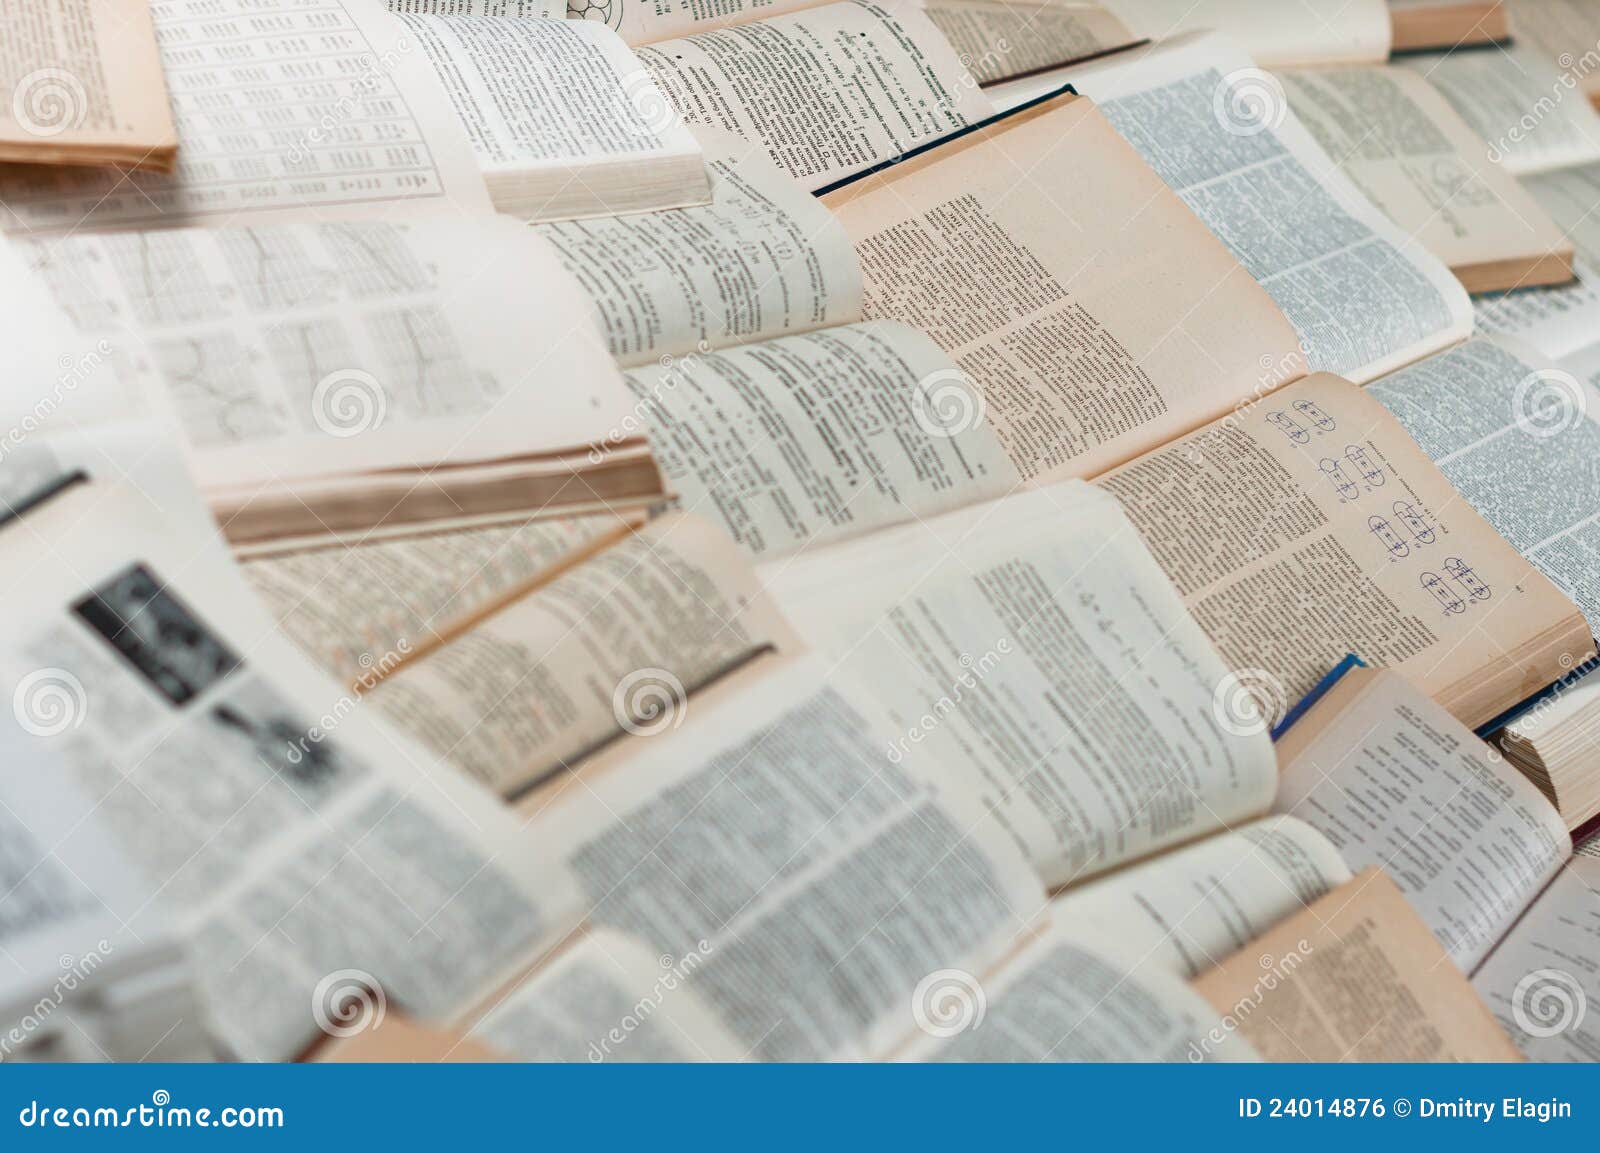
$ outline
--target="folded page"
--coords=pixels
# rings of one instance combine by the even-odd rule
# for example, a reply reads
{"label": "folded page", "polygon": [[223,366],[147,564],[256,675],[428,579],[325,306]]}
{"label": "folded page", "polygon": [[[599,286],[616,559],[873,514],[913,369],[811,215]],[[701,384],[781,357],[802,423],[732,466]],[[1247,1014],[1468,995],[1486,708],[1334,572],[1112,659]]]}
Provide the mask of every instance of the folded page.
{"label": "folded page", "polygon": [[826,209],[775,165],[761,146],[719,129],[698,126],[693,132],[704,150],[711,178],[711,204],[542,225],[538,228],[594,303],[607,344],[619,363],[630,368],[737,343],[861,320],[861,273],[848,238]]}

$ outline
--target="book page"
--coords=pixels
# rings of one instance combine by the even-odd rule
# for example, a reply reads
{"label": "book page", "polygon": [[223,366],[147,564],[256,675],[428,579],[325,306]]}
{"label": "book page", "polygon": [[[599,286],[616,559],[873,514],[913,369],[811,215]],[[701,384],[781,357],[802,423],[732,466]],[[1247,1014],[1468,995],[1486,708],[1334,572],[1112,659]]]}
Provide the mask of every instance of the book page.
{"label": "book page", "polygon": [[793,636],[760,592],[749,565],[711,525],[686,517],[666,517],[565,571],[550,582],[486,617],[437,649],[371,686],[368,696],[397,727],[410,732],[447,762],[512,799],[614,739],[677,724],[694,691],[764,649],[793,647]]}
{"label": "book page", "polygon": [[[291,212],[314,219],[437,212],[442,206],[460,214],[485,214],[491,208],[476,161],[427,62],[382,10],[354,0],[158,0],[150,6],[175,121],[182,125],[177,170],[172,174],[0,165],[0,230],[22,232],[236,223],[268,213]],[[307,83],[318,87],[315,101],[300,94]]]}
{"label": "book page", "polygon": [[906,1060],[955,1061],[1258,1061],[1254,1051],[1241,1038],[1197,1058],[1203,1037],[1219,1025],[1216,1012],[1180,979],[1162,971],[1132,971],[1121,948],[1109,952],[1103,944],[1060,925],[1031,943],[964,1001],[959,984],[929,992],[926,1032],[903,1054]]}
{"label": "book page", "polygon": [[1600,329],[1600,215],[1592,211],[1600,195],[1600,164],[1591,164],[1525,176],[1520,182],[1557,223],[1575,247],[1579,283],[1555,288],[1526,290],[1475,300],[1476,325],[1480,330],[1507,335],[1525,341],[1545,355],[1563,360],[1583,356],[1593,358],[1600,341],[1595,332]]}
{"label": "book page", "polygon": [[661,471],[683,510],[713,520],[747,552],[764,558],[794,551],[817,541],[853,535],[1000,495],[1017,487],[1018,477],[960,372],[926,336],[906,325],[880,321],[834,328],[688,356],[624,374]]}
{"label": "book page", "polygon": [[1319,374],[1097,480],[1118,499],[1194,616],[1239,680],[1240,700],[1251,696],[1275,722],[1349,652],[1404,673],[1469,726],[1481,724],[1552,682],[1593,650],[1582,616],[1533,565],[1516,554],[1466,503],[1378,401],[1347,381]]}
{"label": "book page", "polygon": [[[436,70],[500,206],[532,220],[705,202],[709,190],[697,145],[640,63],[611,31],[593,22],[480,15],[432,15],[413,13],[396,16]],[[623,197],[624,188],[606,185],[606,169],[625,164],[639,174],[647,162],[673,162],[689,176],[681,191],[663,177],[659,194],[640,204]],[[549,181],[519,187],[516,177],[548,172]]]}
{"label": "book page", "polygon": [[1114,502],[1080,482],[1066,482],[817,552],[767,576],[776,600],[805,636],[864,683],[873,685],[897,731],[884,754],[914,766],[920,751],[953,766],[1051,887],[1061,886],[1267,809],[1278,781],[1265,726],[1226,728],[1213,702],[1227,672]]}
{"label": "book page", "polygon": [[[120,487],[92,483],[57,498],[0,531],[4,594],[27,625],[8,634],[0,667],[20,706],[0,716],[0,740],[7,765],[48,764],[88,798],[97,820],[80,824],[74,837],[99,839],[105,831],[145,878],[130,902],[113,910],[137,931],[146,916],[170,916],[189,942],[210,1029],[224,1052],[236,1058],[287,1060],[320,1036],[371,1016],[381,997],[424,1017],[456,1013],[502,981],[547,939],[569,929],[577,912],[569,879],[486,793],[467,787],[400,734],[382,728],[280,642],[205,529],[152,515]],[[52,541],[51,551],[35,548],[39,533]]]}
{"label": "book page", "polygon": [[1114,940],[1140,973],[1154,968],[1189,980],[1222,962],[1281,921],[1350,879],[1352,873],[1332,843],[1304,822],[1288,816],[1271,816],[1206,837],[1064,892],[1052,901],[1053,921],[1090,940]]}
{"label": "book page", "polygon": [[1287,5],[1277,0],[1103,0],[1105,6],[1121,18],[1137,35],[1154,40],[1167,39],[1184,32],[1214,29],[1236,39],[1264,67],[1278,68],[1298,65],[1383,62],[1390,53],[1391,20],[1383,0],[1320,0]]}
{"label": "book page", "polygon": [[1446,99],[1484,142],[1487,158],[1517,176],[1600,161],[1600,116],[1579,87],[1579,73],[1544,58],[1535,45],[1516,42],[1487,51],[1415,54],[1396,58],[1396,64],[1420,73]]}
{"label": "book page", "polygon": [[0,89],[13,97],[0,105],[0,159],[33,163],[118,163],[166,171],[171,169],[176,138],[148,6],[140,0],[67,0],[45,5],[8,5],[0,15]]}
{"label": "book page", "polygon": [[1511,30],[1517,43],[1531,46],[1545,60],[1577,79],[1579,89],[1593,104],[1600,95],[1600,14],[1585,0],[1504,0],[1510,16]]}
{"label": "book page", "polygon": [[923,6],[929,18],[941,31],[980,86],[1078,61],[1133,45],[1140,39],[1108,10],[1096,4],[1057,2],[1016,4],[986,0],[932,0]]}
{"label": "book page", "polygon": [[427,533],[348,545],[340,544],[259,556],[242,561],[240,570],[281,631],[311,661],[343,683],[368,687],[596,547],[620,539],[629,529],[625,519],[603,514]]}
{"label": "book page", "polygon": [[1266,294],[1088,103],[1069,96],[1007,118],[825,197],[853,239],[864,271],[866,316],[902,320],[927,333],[950,354],[982,399],[982,407],[1021,475],[1036,484],[1103,471],[1225,412],[1235,400],[1271,389],[1305,371],[1290,325]]}
{"label": "book page", "polygon": [[[305,223],[29,238],[13,242],[87,340],[99,340],[124,389],[141,388],[144,403],[182,429],[202,489],[316,478],[329,474],[558,453],[608,441],[628,416],[631,403],[594,327],[584,296],[537,233],[504,217],[482,219]],[[526,294],[532,285],[540,300],[515,326],[502,323],[504,302]],[[58,408],[93,406],[94,396],[81,391]]]}
{"label": "book page", "polygon": [[1304,819],[1335,845],[1351,868],[1382,867],[1463,972],[1470,973],[1570,855],[1570,837],[1557,809],[1503,757],[1396,673],[1361,669],[1351,671],[1299,721],[1278,746],[1284,776],[1274,809]]}
{"label": "book page", "polygon": [[706,956],[697,949],[680,957],[653,951],[646,943],[603,928],[588,934],[482,1014],[473,1013],[470,1040],[485,1043],[521,1060],[543,1062],[630,1062],[741,1061],[747,1052],[687,984]]}
{"label": "book page", "polygon": [[1065,74],[1078,90],[1093,98],[1109,121],[1226,246],[1291,319],[1313,370],[1335,372],[1359,383],[1465,338],[1470,329],[1470,305],[1464,290],[1439,260],[1382,215],[1336,167],[1290,110],[1281,84],[1225,39],[1205,35],[1067,70]]}
{"label": "book page", "polygon": [[1045,897],[1031,869],[992,833],[958,782],[929,767],[896,766],[884,756],[887,728],[871,711],[871,695],[809,658],[753,683],[749,690],[690,710],[683,725],[641,741],[631,757],[542,813],[529,830],[561,854],[583,885],[592,924],[627,933],[680,960],[695,952],[701,959],[687,983],[755,1060],[859,1058],[884,1052],[915,1027],[914,993],[940,971],[982,974],[1033,929]]}
{"label": "book page", "polygon": [[1593,631],[1600,632],[1600,447],[1600,391],[1559,366],[1508,343],[1479,338],[1379,380],[1368,390],[1397,417],[1448,479],[1499,534],[1535,565],[1583,611]]}
{"label": "book page", "polygon": [[1600,1058],[1600,1021],[1593,1008],[1600,1002],[1600,968],[1596,946],[1600,939],[1600,858],[1581,854],[1573,857],[1473,976],[1473,986],[1526,1058],[1539,1061],[1594,1061]]}
{"label": "book page", "polygon": [[[0,1061],[205,1059],[191,975],[177,935],[164,917],[147,917],[135,933],[112,910],[134,908],[148,886],[103,830],[95,837],[72,835],[80,823],[97,821],[86,798],[50,771],[0,774],[0,1036]],[[67,715],[69,692],[52,697],[31,686],[21,695],[31,724],[54,725]]]}
{"label": "book page", "polygon": [[1266,1060],[1294,1062],[1517,1061],[1518,1052],[1388,876],[1373,867],[1330,893],[1197,980],[1193,987],[1223,1016],[1224,1034],[1241,1033]]}
{"label": "book page", "polygon": [[705,153],[711,180],[711,204],[539,225],[539,230],[592,300],[611,354],[626,368],[737,343],[861,320],[861,273],[847,235],[825,208],[777,167],[760,146],[713,127],[693,129]]}
{"label": "book page", "polygon": [[719,127],[760,144],[786,173],[810,192],[988,116],[992,109],[941,34],[921,11],[909,5],[884,6],[863,0],[849,0],[640,48],[638,55],[686,122]]}
{"label": "book page", "polygon": [[1415,236],[1474,292],[1570,280],[1571,243],[1530,194],[1483,154],[1483,143],[1422,76],[1394,67],[1292,71],[1280,74],[1293,111],[1326,154],[1369,200],[1403,231]]}
{"label": "book page", "polygon": [[828,0],[720,0],[710,4],[693,0],[565,0],[568,18],[600,21],[617,30],[629,45],[639,45],[745,23],[820,5]]}

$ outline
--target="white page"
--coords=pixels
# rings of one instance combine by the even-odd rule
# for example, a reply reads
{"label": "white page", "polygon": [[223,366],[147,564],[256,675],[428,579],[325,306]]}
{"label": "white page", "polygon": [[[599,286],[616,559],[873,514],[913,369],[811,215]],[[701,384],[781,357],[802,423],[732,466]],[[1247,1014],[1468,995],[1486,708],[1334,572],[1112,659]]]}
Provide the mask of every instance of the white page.
{"label": "white page", "polygon": [[1344,722],[1324,731],[1286,765],[1274,812],[1295,815],[1329,838],[1354,872],[1374,866],[1384,869],[1463,972],[1471,973],[1570,854],[1571,841],[1561,816],[1530,781],[1441,708],[1391,672],[1363,693]]}
{"label": "white page", "polygon": [[847,234],[827,209],[775,165],[761,146],[719,129],[701,126],[692,130],[704,150],[712,182],[710,205],[539,225],[539,230],[594,302],[609,349],[623,366],[637,367],[662,357],[675,357],[749,340],[861,320],[861,270]]}
{"label": "white page", "polygon": [[1600,399],[1600,390],[1547,360],[1502,339],[1479,338],[1380,379],[1367,390],[1390,410],[1451,482],[1492,526],[1579,606],[1594,631],[1600,631]]}
{"label": "white page", "polygon": [[1058,887],[1268,808],[1278,777],[1264,725],[1225,729],[1215,701],[1229,674],[1112,498],[1076,480],[1038,489],[766,568],[774,598],[804,636],[878,693],[898,728],[887,754],[911,763],[922,750],[957,768],[1049,885]]}
{"label": "white page", "polygon": [[1544,59],[1536,46],[1512,43],[1473,51],[1398,56],[1395,63],[1422,74],[1449,102],[1484,141],[1486,157],[1518,176],[1600,160],[1600,116],[1589,102],[1573,69],[1559,70],[1554,62]]}
{"label": "white page", "polygon": [[1021,482],[985,415],[975,387],[926,335],[902,323],[877,320],[694,355],[625,373],[657,462],[683,510],[714,521],[754,556],[776,556],[827,539],[853,535],[1000,495]]}
{"label": "white page", "polygon": [[[80,341],[102,350],[123,390],[142,389],[147,407],[182,430],[201,487],[249,484],[376,468],[415,467],[573,449],[606,441],[628,416],[631,404],[596,332],[584,297],[538,234],[503,216],[478,220],[350,221],[27,238],[12,243],[76,324]],[[80,421],[98,416],[98,395],[86,388],[65,399]],[[506,325],[504,303],[532,291],[539,302]]]}
{"label": "white page", "polygon": [[1384,0],[1299,0],[1293,4],[1279,0],[1102,0],[1104,6],[1116,14],[1140,37],[1159,40],[1187,32],[1214,28],[1234,38],[1264,67],[1280,67],[1307,64],[1359,63],[1381,62],[1389,56],[1392,23]]}
{"label": "white page", "polygon": [[643,740],[629,758],[543,813],[532,827],[581,880],[592,924],[627,933],[678,959],[695,950],[704,958],[687,982],[754,1059],[858,1058],[882,1052],[910,1031],[912,995],[927,974],[947,968],[981,973],[1005,954],[1044,907],[1043,891],[1027,866],[994,834],[959,783],[929,764],[917,770],[892,764],[884,754],[886,730],[863,689],[809,658],[754,681],[746,691],[716,701],[690,702],[680,725]]}
{"label": "white page", "polygon": [[1065,892],[1052,901],[1053,921],[1088,939],[1114,940],[1141,973],[1153,967],[1186,979],[1194,978],[1241,950],[1278,923],[1352,877],[1338,850],[1314,829],[1294,817],[1272,816],[1199,840]]}
{"label": "white page", "polygon": [[[699,147],[634,54],[608,29],[594,22],[473,15],[440,16],[411,13],[397,17],[435,68],[499,202],[508,176],[548,169],[567,178],[519,203],[530,219],[550,219],[572,214],[558,209],[571,185],[594,195],[587,212],[605,211],[607,166],[687,159],[698,165]],[[678,192],[666,186],[656,203],[637,207],[703,202],[709,187],[702,170],[693,186]]]}
{"label": "white page", "polygon": [[1519,1048],[1533,1061],[1600,1061],[1600,916],[1600,858],[1581,854],[1574,857],[1472,976],[1473,986]]}
{"label": "white page", "polygon": [[8,231],[75,231],[84,228],[149,227],[236,222],[266,213],[291,212],[314,218],[430,213],[481,214],[492,211],[476,162],[429,65],[376,0],[162,0],[151,7],[179,140],[177,172],[169,176],[102,169],[6,165],[0,169],[0,229]]}
{"label": "white page", "polygon": [[1360,383],[1464,338],[1470,330],[1471,306],[1459,283],[1439,261],[1377,211],[1336,168],[1290,111],[1280,83],[1220,36],[1203,36],[1063,71],[1063,75],[1098,104],[1106,117],[1227,246],[1293,322],[1313,370],[1330,371]]}
{"label": "white page", "polygon": [[851,0],[641,48],[638,54],[686,122],[718,126],[761,144],[778,164],[809,191],[820,188],[990,115],[994,110],[933,23],[916,7]]}
{"label": "white page", "polygon": [[21,704],[0,717],[6,763],[49,767],[84,792],[97,821],[77,825],[72,837],[98,840],[107,828],[146,881],[112,910],[136,931],[147,917],[171,917],[192,945],[209,1031],[234,1056],[281,1059],[377,1010],[378,990],[412,1013],[431,1017],[457,1011],[523,965],[542,940],[571,928],[575,912],[570,882],[491,797],[459,783],[418,748],[373,721],[279,641],[205,530],[148,512],[120,486],[90,485],[61,496],[0,531],[4,594],[26,627],[11,630],[0,659],[5,684]]}

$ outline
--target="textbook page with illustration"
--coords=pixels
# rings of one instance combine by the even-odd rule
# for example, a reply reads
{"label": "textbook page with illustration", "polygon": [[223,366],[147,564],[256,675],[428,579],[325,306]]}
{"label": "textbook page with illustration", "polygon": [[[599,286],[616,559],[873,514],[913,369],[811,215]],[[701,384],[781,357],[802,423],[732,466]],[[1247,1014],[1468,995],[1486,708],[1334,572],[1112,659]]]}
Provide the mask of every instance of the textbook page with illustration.
{"label": "textbook page with illustration", "polygon": [[[63,492],[0,529],[4,593],[28,624],[9,633],[1,659],[10,685],[48,669],[60,703],[79,712],[64,731],[24,725],[25,713],[0,717],[8,764],[52,764],[98,817],[76,825],[72,838],[112,839],[141,876],[126,902],[112,910],[136,932],[147,922],[170,918],[188,945],[210,1036],[224,1055],[289,1060],[322,1035],[326,1023],[381,994],[421,1016],[445,1016],[499,983],[572,925],[577,909],[570,881],[489,794],[464,783],[413,743],[357,709],[342,708],[343,690],[321,677],[278,638],[204,523],[187,523],[154,509],[127,485],[92,480]],[[49,536],[51,550],[34,548],[35,533]],[[353,967],[381,990],[347,978]]]}
{"label": "textbook page with illustration", "polygon": [[[67,233],[118,228],[243,224],[288,214],[311,219],[415,216],[422,213],[486,214],[492,207],[472,151],[428,60],[405,42],[404,28],[374,0],[162,0],[149,6],[175,121],[179,126],[177,166],[172,173],[35,165],[0,164],[0,232]],[[300,92],[305,84],[321,85],[326,95],[311,103]]]}
{"label": "textbook page with illustration", "polygon": [[[332,535],[476,514],[529,515],[606,502],[619,506],[658,499],[663,490],[640,434],[621,435],[632,403],[592,323],[587,302],[542,237],[506,217],[474,220],[292,222],[16,239],[12,248],[65,312],[127,403],[134,397],[181,429],[198,482],[233,541],[250,542],[296,535]],[[99,403],[107,389],[84,387],[63,398],[52,415],[87,423],[116,416]],[[515,327],[499,323],[501,305],[531,285],[540,286],[542,304]],[[28,381],[13,380],[7,402],[26,407]],[[590,449],[610,441],[610,453],[595,459]]]}

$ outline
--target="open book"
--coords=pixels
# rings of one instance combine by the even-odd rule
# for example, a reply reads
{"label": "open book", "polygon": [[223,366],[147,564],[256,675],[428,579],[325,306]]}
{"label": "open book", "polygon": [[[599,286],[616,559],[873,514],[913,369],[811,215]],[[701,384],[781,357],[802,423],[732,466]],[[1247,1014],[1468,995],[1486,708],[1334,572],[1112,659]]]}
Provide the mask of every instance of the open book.
{"label": "open book", "polygon": [[[1537,46],[1516,41],[1490,50],[1416,54],[1397,58],[1395,63],[1420,73],[1446,98],[1486,145],[1487,157],[1517,176],[1600,160],[1600,113],[1577,92],[1582,77],[1593,72],[1599,63],[1592,40],[1564,63],[1544,55]],[[1591,53],[1589,63],[1581,63],[1582,52]]]}
{"label": "open book", "polygon": [[[63,232],[126,226],[165,227],[213,221],[243,223],[283,210],[311,211],[321,219],[379,212],[389,216],[448,207],[463,213],[491,210],[472,152],[426,59],[403,42],[404,30],[373,0],[179,0],[150,7],[132,4],[154,20],[174,120],[181,126],[179,160],[172,174],[21,165],[0,165],[0,231]],[[315,101],[301,94],[307,83],[320,85]]]}
{"label": "open book", "polygon": [[455,111],[466,130],[495,206],[508,213],[540,221],[704,202],[708,194],[707,178],[698,147],[636,56],[609,29],[593,23],[552,19],[524,19],[509,15],[436,14],[408,5],[394,18],[433,65]]}
{"label": "open book", "polygon": [[[11,381],[5,393],[8,410],[48,407],[53,426],[157,412],[182,431],[198,481],[233,541],[350,534],[426,521],[642,505],[660,497],[660,480],[640,435],[623,431],[633,406],[593,326],[587,303],[545,240],[508,218],[306,222],[27,238],[10,242],[6,263],[52,294],[75,325],[75,344],[92,349],[90,371],[67,390],[47,379]],[[505,303],[532,290],[541,302],[516,325],[503,324]]]}
{"label": "open book", "polygon": [[[279,638],[205,525],[130,482],[74,484],[0,529],[4,594],[17,614],[0,656],[6,687],[52,684],[65,713],[6,710],[1,722],[9,767],[50,766],[51,775],[83,794],[72,837],[110,844],[136,869],[123,889],[97,889],[134,934],[170,922],[190,949],[207,1033],[223,1055],[287,1060],[321,1037],[381,1011],[380,995],[423,1015],[449,1013],[530,963],[575,920],[574,889],[545,860],[495,799],[438,765],[411,742],[349,705]],[[41,554],[38,533],[53,545]]]}
{"label": "open book", "polygon": [[1450,268],[1470,293],[1568,282],[1573,277],[1573,247],[1546,211],[1514,178],[1484,156],[1484,143],[1422,76],[1395,66],[1294,71],[1280,74],[1291,106],[1318,143],[1367,197],[1401,228],[1414,235]]}
{"label": "open book", "polygon": [[1222,1015],[1223,1031],[1205,1038],[1202,1054],[1215,1044],[1248,1040],[1265,1060],[1294,1062],[1331,1061],[1384,1062],[1517,1061],[1518,1051],[1383,870],[1370,868],[1261,937],[1195,982],[1194,988]]}
{"label": "open book", "polygon": [[662,732],[546,810],[532,826],[560,851],[590,897],[589,934],[551,965],[450,1023],[455,1031],[513,1056],[566,1060],[858,1058],[873,1056],[973,1059],[1180,1059],[1216,1021],[1179,977],[1159,971],[1137,973],[1051,919],[1038,881],[974,803],[923,749],[899,764],[886,757],[886,731],[861,692],[809,660],[778,667],[741,693],[703,699],[679,728]]}
{"label": "open book", "polygon": [[[1378,381],[1370,391],[1396,415],[1455,486],[1511,544],[1535,564],[1577,604],[1593,632],[1600,633],[1600,469],[1600,393],[1592,384],[1505,338],[1480,338]],[[1600,681],[1588,666],[1573,662],[1554,687],[1555,693],[1515,720],[1501,740],[1506,754],[1539,782],[1574,830],[1600,813],[1600,759],[1591,736],[1600,722]],[[1518,476],[1539,478],[1527,491],[1508,491],[1507,479]]]}
{"label": "open book", "polygon": [[[1511,1008],[1510,998],[1529,994],[1516,980],[1543,966],[1528,959],[1553,943],[1543,936],[1558,916],[1583,919],[1591,915],[1572,905],[1573,870],[1586,867],[1572,856],[1572,843],[1560,815],[1533,784],[1399,676],[1391,672],[1355,668],[1347,673],[1278,740],[1284,783],[1275,807],[1303,818],[1333,841],[1353,868],[1383,866],[1457,968],[1470,975],[1497,1012]],[[1525,1000],[1514,1010],[1525,1033],[1539,1034],[1524,1014],[1549,1010]],[[1573,995],[1573,982],[1595,989],[1591,975],[1569,978],[1557,994]],[[1534,992],[1541,1003],[1549,989]]]}
{"label": "open book", "polygon": [[118,165],[160,171],[170,171],[176,157],[177,143],[148,3],[143,0],[66,0],[62,3],[8,5],[0,15],[0,90],[9,96],[0,106],[0,160],[35,164]]}

